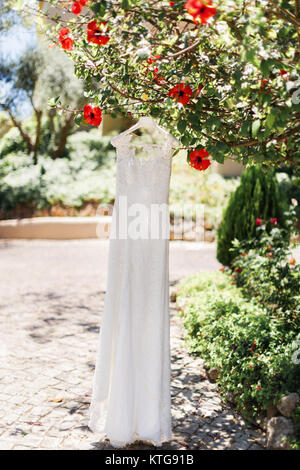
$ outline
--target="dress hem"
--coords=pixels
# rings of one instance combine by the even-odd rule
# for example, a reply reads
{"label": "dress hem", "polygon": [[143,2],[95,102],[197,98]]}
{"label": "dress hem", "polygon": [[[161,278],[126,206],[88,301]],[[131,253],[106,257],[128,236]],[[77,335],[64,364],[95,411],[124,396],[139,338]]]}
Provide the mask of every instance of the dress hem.
{"label": "dress hem", "polygon": [[139,433],[134,433],[130,439],[126,441],[120,441],[110,438],[109,434],[106,433],[103,428],[93,424],[89,422],[88,426],[91,431],[95,433],[98,433],[102,435],[102,439],[109,439],[110,443],[113,447],[120,448],[125,447],[137,441],[141,441],[149,443],[156,447],[160,447],[163,442],[170,441],[172,438],[172,433],[162,433],[160,439],[152,439],[149,437],[144,437],[138,434]]}

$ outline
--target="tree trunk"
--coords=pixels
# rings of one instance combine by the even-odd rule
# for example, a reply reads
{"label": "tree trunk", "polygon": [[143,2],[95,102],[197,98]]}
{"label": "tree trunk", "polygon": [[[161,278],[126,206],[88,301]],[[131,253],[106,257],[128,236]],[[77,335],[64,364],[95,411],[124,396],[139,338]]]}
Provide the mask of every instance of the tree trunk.
{"label": "tree trunk", "polygon": [[35,109],[36,119],[37,123],[36,132],[36,136],[34,145],[33,150],[34,154],[33,155],[34,164],[37,164],[37,157],[40,140],[41,134],[41,127],[42,111],[40,110]]}
{"label": "tree trunk", "polygon": [[58,144],[56,148],[52,153],[52,155],[51,155],[53,159],[59,158],[62,154],[66,145],[67,139],[73,124],[73,115],[71,114],[70,116],[66,118],[64,125],[62,126],[58,141]]}
{"label": "tree trunk", "polygon": [[13,115],[9,109],[6,109],[15,127],[17,127],[21,135],[27,146],[28,152],[29,155],[34,149],[34,145],[28,133],[23,129],[21,125]]}

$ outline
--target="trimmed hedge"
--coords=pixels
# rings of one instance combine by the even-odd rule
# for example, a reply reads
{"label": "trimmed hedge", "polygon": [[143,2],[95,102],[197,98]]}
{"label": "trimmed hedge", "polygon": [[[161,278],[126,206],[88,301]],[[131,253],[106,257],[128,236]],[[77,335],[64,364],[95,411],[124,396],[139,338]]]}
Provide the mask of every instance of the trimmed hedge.
{"label": "trimmed hedge", "polygon": [[241,289],[237,288],[229,272],[218,272],[210,273],[204,272],[188,278],[180,283],[177,300],[177,305],[182,308],[187,342],[190,351],[202,357],[210,368],[219,368],[220,373],[218,381],[221,393],[225,395],[230,393],[237,408],[246,416],[260,415],[262,411],[266,410],[270,403],[276,401],[284,394],[299,391],[300,385],[300,364],[295,364],[292,359],[295,352],[296,341],[300,341],[300,332],[284,329],[277,319],[269,314],[266,308],[253,300],[246,299],[243,295]]}

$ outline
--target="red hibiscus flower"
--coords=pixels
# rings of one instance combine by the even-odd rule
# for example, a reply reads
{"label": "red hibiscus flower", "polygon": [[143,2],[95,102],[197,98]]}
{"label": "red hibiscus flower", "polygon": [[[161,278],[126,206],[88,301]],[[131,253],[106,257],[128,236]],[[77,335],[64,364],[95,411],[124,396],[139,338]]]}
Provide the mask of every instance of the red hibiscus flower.
{"label": "red hibiscus flower", "polygon": [[210,160],[208,159],[209,155],[208,151],[205,149],[198,149],[200,150],[196,150],[192,151],[189,155],[190,161],[190,166],[200,171],[203,171],[207,169],[211,164]]}
{"label": "red hibiscus flower", "polygon": [[175,2],[174,1],[170,1],[169,3],[172,8],[175,4]]}
{"label": "red hibiscus flower", "polygon": [[63,49],[71,51],[73,48],[73,39],[69,37],[65,37],[69,34],[69,29],[67,28],[61,28],[59,31],[59,40]]}
{"label": "red hibiscus flower", "polygon": [[192,17],[196,20],[200,18],[201,23],[207,23],[208,19],[210,18],[216,14],[217,10],[215,6],[213,5],[211,0],[202,1],[198,0],[189,0],[185,3],[184,7]]}
{"label": "red hibiscus flower", "polygon": [[92,43],[100,45],[106,45],[110,38],[109,36],[104,33],[108,33],[108,27],[106,23],[107,22],[101,22],[97,23],[96,21],[93,21],[88,24],[87,29],[87,40]]}
{"label": "red hibiscus flower", "polygon": [[77,15],[81,13],[82,7],[81,3],[76,1],[74,1],[72,5],[72,12]]}
{"label": "red hibiscus flower", "polygon": [[271,217],[270,222],[272,226],[276,226],[278,222],[278,219],[276,218],[272,218]]}
{"label": "red hibiscus flower", "polygon": [[175,101],[176,101],[184,105],[186,105],[190,100],[193,93],[192,89],[188,86],[184,86],[186,85],[182,83],[178,84],[169,91],[169,97],[174,97]]}
{"label": "red hibiscus flower", "polygon": [[98,107],[92,107],[92,106],[88,104],[84,106],[84,122],[95,126],[99,126],[102,120],[102,112],[100,108]]}
{"label": "red hibiscus flower", "polygon": [[70,51],[73,50],[73,41],[70,37],[66,37],[61,40],[61,43],[62,49]]}
{"label": "red hibiscus flower", "polygon": [[156,55],[152,57],[149,57],[147,60],[147,61],[150,65],[157,61],[161,56],[162,55]]}
{"label": "red hibiscus flower", "polygon": [[59,39],[60,41],[65,38],[65,35],[66,37],[69,33],[69,29],[65,27],[64,27],[60,29],[59,32]]}
{"label": "red hibiscus flower", "polygon": [[256,224],[257,226],[261,226],[262,224],[262,220],[259,218],[256,219]]}

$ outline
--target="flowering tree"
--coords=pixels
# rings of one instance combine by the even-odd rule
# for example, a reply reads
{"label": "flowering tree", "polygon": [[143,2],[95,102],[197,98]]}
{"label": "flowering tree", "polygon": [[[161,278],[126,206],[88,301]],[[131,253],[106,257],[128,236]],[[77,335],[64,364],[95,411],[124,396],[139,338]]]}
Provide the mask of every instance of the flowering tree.
{"label": "flowering tree", "polygon": [[[35,12],[40,17],[46,16],[48,20],[44,26],[44,33],[74,61],[76,75],[84,81],[85,94],[90,104],[85,110],[74,110],[78,124],[83,119],[93,125],[100,125],[101,112],[134,116],[151,115],[176,135],[192,157],[194,167],[207,167],[203,160],[209,153],[212,158],[221,163],[228,157],[242,162],[265,163],[271,166],[283,163],[300,165],[300,0],[187,0],[145,2],[140,0],[84,0],[70,1],[50,0],[43,3],[43,9]],[[25,12],[32,14],[31,2],[25,0],[19,4]],[[58,97],[55,105],[64,108]]]}

